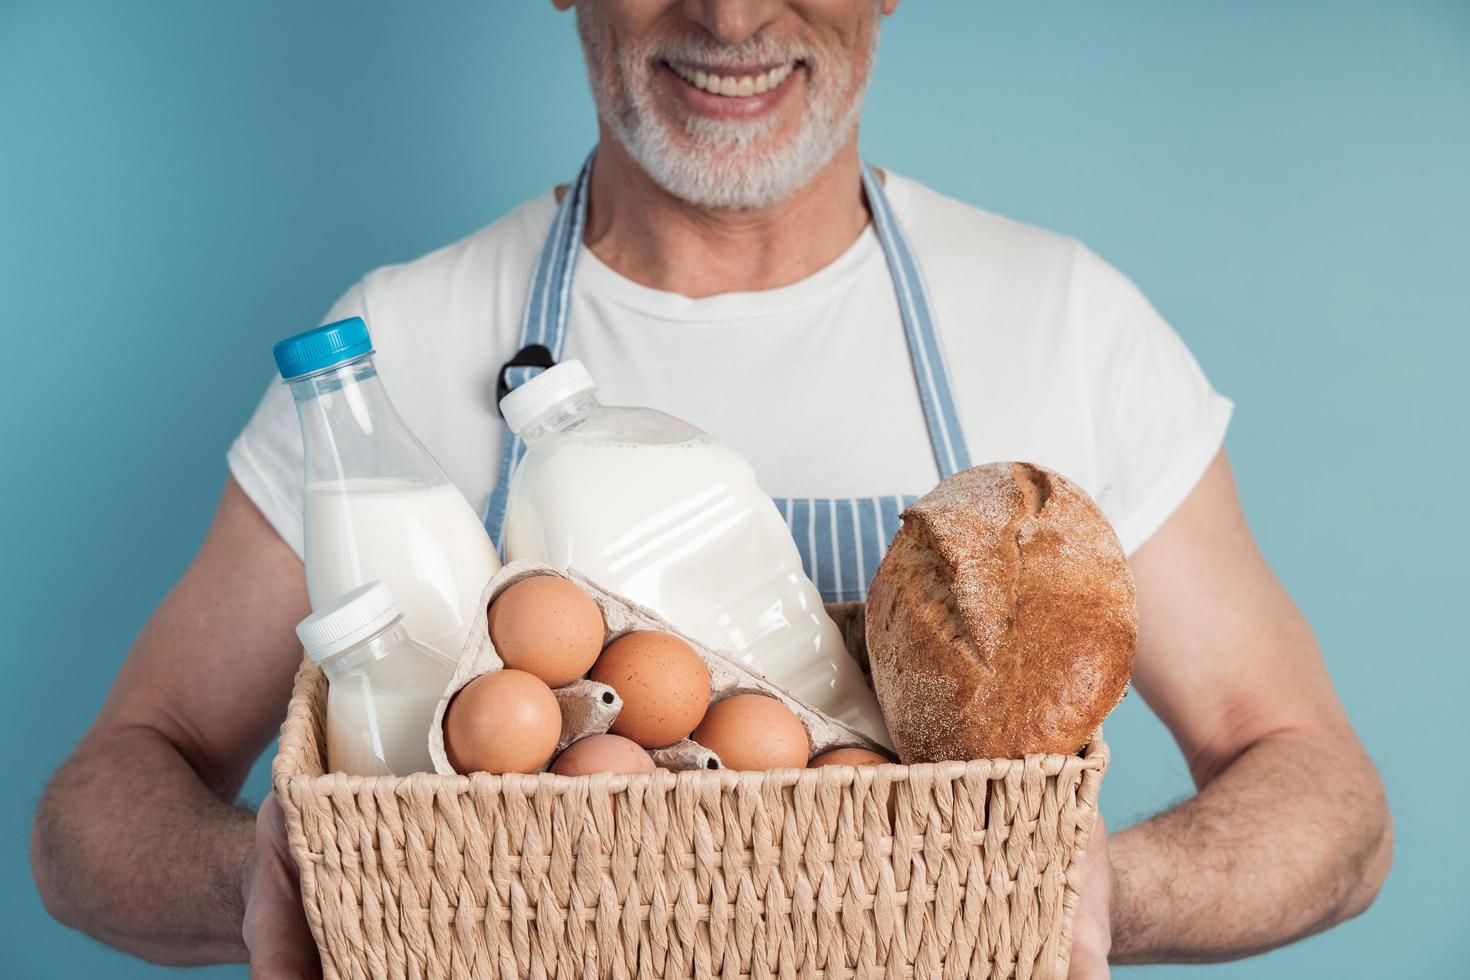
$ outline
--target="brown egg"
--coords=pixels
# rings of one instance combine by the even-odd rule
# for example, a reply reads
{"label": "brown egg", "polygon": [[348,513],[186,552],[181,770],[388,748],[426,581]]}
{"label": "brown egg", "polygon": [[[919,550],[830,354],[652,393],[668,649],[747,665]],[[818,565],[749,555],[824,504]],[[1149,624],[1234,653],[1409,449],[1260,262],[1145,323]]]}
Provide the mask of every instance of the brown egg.
{"label": "brown egg", "polygon": [[854,747],[844,747],[830,750],[815,757],[809,762],[809,767],[814,768],[831,765],[862,766],[871,766],[889,764],[894,761],[868,749]]}
{"label": "brown egg", "polygon": [[697,652],[681,639],[670,634],[653,631],[639,631],[624,635],[607,646],[592,668],[590,679],[611,685],[623,699],[623,706],[610,729],[612,733],[631,739],[646,748],[662,747],[687,737],[706,712],[711,693],[709,673]]}
{"label": "brown egg", "polygon": [[740,694],[714,704],[691,736],[698,743],[714,751],[720,758],[725,768],[736,770],[764,770],[778,768],[805,768],[810,751],[809,737],[800,720],[785,704],[773,698],[757,694]]}
{"label": "brown egg", "polygon": [[572,744],[560,754],[551,767],[552,772],[568,776],[576,776],[603,773],[635,774],[652,772],[656,767],[650,755],[634,741],[618,735],[604,734],[586,737]]}
{"label": "brown egg", "polygon": [[488,625],[491,642],[507,667],[532,673],[552,687],[559,687],[584,675],[597,658],[604,638],[604,620],[598,604],[574,583],[556,576],[541,575],[519,581],[503,591],[491,604],[488,613]]}
{"label": "brown egg", "polygon": [[457,693],[447,709],[444,720],[444,743],[449,762],[457,772],[522,773],[538,771],[553,754],[560,736],[561,714],[555,695],[543,681],[529,673],[511,668],[480,675]]}

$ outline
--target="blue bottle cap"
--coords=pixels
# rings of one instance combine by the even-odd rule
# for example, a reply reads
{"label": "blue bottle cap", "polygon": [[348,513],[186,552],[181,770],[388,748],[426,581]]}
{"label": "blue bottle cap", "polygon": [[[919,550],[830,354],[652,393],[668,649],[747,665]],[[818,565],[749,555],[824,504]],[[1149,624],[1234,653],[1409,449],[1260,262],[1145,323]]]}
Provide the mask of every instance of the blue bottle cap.
{"label": "blue bottle cap", "polygon": [[288,381],[329,368],[372,352],[372,345],[366,324],[361,317],[352,317],[315,328],[278,342],[272,350],[282,379]]}

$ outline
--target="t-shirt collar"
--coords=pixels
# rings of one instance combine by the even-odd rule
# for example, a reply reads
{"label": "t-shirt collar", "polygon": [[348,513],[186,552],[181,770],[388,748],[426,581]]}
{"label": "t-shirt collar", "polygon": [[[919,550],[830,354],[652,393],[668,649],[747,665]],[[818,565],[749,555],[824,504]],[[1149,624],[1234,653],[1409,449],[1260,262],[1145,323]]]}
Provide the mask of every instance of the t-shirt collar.
{"label": "t-shirt collar", "polygon": [[[760,319],[788,316],[793,312],[824,301],[834,292],[848,289],[857,277],[871,273],[875,264],[883,275],[888,274],[880,243],[870,220],[856,240],[832,262],[798,282],[767,290],[725,293],[696,299],[639,284],[605,265],[586,245],[581,246],[575,273],[574,290],[616,304],[642,316],[672,321],[699,322]],[[889,176],[886,186],[891,198],[896,190],[904,198],[902,181]],[[906,210],[896,202],[895,211]]]}

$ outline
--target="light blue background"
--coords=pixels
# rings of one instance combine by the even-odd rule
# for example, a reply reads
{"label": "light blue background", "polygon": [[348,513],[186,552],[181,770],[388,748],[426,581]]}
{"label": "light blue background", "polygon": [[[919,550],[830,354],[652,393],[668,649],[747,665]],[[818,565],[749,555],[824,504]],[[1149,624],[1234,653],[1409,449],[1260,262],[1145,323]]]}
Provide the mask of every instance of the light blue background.
{"label": "light blue background", "polygon": [[[1079,236],[1134,278],[1185,337],[1217,386],[1239,403],[1229,442],[1249,515],[1264,550],[1315,626],[1351,716],[1385,775],[1398,826],[1398,862],[1379,903],[1364,917],[1329,934],[1259,959],[1212,969],[1217,977],[1469,976],[1464,695],[1466,689],[1467,416],[1461,391],[1470,322],[1470,3],[1445,2],[1155,2],[991,4],[907,0],[886,29],[863,142],[871,159],[973,203]],[[594,134],[572,22],[541,2],[92,3],[0,0],[0,527],[5,676],[1,683],[0,974],[17,977],[169,976],[54,925],[40,908],[26,866],[27,821],[44,779],[84,730],[139,627],[197,547],[225,475],[223,451],[270,377],[269,343],[312,322],[363,271],[455,240],[572,173]],[[1163,729],[1133,697],[1108,726],[1116,757],[1104,804],[1118,826],[1186,795],[1188,773]],[[1210,970],[1167,967],[1152,976],[1207,975]],[[256,800],[265,788],[261,765],[248,790]]]}

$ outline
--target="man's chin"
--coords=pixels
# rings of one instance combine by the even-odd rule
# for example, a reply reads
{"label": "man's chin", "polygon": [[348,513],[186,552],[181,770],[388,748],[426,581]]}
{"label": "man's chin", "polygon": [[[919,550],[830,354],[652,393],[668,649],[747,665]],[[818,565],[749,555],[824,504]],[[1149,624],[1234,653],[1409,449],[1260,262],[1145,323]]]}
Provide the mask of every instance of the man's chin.
{"label": "man's chin", "polygon": [[682,146],[661,140],[659,145],[627,147],[635,161],[665,191],[688,204],[712,209],[747,210],[771,206],[793,193],[803,181],[794,174],[799,169],[791,147],[731,144],[720,146]]}
{"label": "man's chin", "polygon": [[696,145],[670,141],[664,143],[662,155],[667,165],[724,175],[730,179],[740,179],[778,168],[782,161],[792,157],[792,148],[789,141],[774,141],[757,135],[751,138],[706,141]]}

